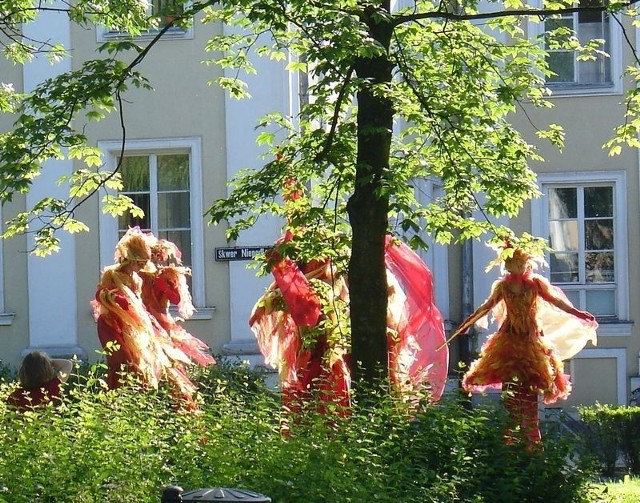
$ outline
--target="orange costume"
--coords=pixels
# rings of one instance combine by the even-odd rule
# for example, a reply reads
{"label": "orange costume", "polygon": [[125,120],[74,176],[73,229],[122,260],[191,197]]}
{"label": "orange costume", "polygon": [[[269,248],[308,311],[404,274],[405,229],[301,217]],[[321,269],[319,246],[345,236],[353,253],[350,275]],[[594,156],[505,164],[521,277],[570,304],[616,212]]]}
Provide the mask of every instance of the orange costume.
{"label": "orange costume", "polygon": [[590,340],[595,344],[597,323],[593,315],[575,308],[558,288],[554,287],[543,277],[533,272],[533,257],[520,249],[516,248],[512,257],[505,259],[507,274],[494,283],[490,297],[471,315],[460,326],[451,338],[465,331],[492,311],[499,325],[499,329],[487,339],[482,348],[480,357],[472,363],[463,379],[462,386],[467,391],[482,391],[488,388],[502,388],[506,390],[505,406],[514,425],[519,425],[521,438],[532,445],[541,441],[538,423],[538,395],[542,394],[544,403],[553,403],[559,399],[566,399],[571,391],[571,387],[568,376],[564,374],[562,361],[575,355]]}
{"label": "orange costume", "polygon": [[[204,342],[190,334],[180,325],[179,321],[190,318],[195,311],[186,278],[190,274],[190,270],[182,265],[166,264],[171,260],[181,264],[181,254],[175,244],[160,238],[151,248],[151,259],[158,271],[154,274],[141,272],[142,286],[141,297],[146,308],[149,313],[169,336],[172,344],[186,354],[193,362],[204,366],[215,363],[215,359],[210,355],[208,346]],[[180,317],[176,319],[169,310],[171,304],[177,306]]]}
{"label": "orange costume", "polygon": [[[105,350],[108,369],[107,384],[111,389],[119,387],[123,372],[135,372],[144,384],[156,388],[161,380],[169,380],[191,408],[196,405],[192,398],[195,387],[186,374],[186,369],[193,361],[163,324],[169,321],[177,325],[168,312],[169,302],[162,292],[158,293],[155,287],[157,278],[162,277],[164,269],[176,266],[165,266],[156,260],[157,266],[152,260],[154,247],[158,244],[157,238],[136,228],[130,228],[117,245],[115,257],[116,263],[103,271],[92,306],[97,321],[98,337]],[[167,296],[175,299],[177,293]]]}

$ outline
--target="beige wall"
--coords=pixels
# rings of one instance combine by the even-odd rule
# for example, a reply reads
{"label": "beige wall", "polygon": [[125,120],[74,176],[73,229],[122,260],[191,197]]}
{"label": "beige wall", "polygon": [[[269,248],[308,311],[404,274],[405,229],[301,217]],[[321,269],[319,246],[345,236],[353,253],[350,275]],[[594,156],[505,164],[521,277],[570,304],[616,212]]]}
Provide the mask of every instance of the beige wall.
{"label": "beige wall", "polygon": [[578,405],[583,405],[587,406],[599,403],[615,403],[611,398],[617,396],[618,391],[617,380],[617,361],[613,358],[603,358],[591,359],[575,358],[570,364],[566,370],[571,372],[572,380],[574,384],[574,389],[569,398],[565,401],[558,402],[555,406],[561,406],[568,409],[573,409]]}
{"label": "beige wall", "polygon": [[[527,114],[520,111],[512,117],[515,127],[524,134],[528,141],[537,146],[541,155],[547,160],[543,163],[532,163],[531,167],[538,173],[596,171],[612,170],[625,171],[627,208],[625,232],[628,240],[628,277],[629,319],[632,327],[630,335],[618,336],[599,335],[597,358],[592,357],[575,359],[570,366],[574,384],[574,390],[569,400],[554,405],[572,409],[576,404],[609,403],[618,403],[621,395],[627,395],[631,392],[630,377],[640,375],[638,356],[640,349],[640,328],[635,319],[640,309],[640,202],[639,155],[636,149],[624,148],[621,155],[610,157],[602,145],[614,135],[614,128],[624,122],[623,94],[596,96],[556,96],[551,100],[555,106],[551,109],[536,109],[523,102]],[[457,253],[451,255],[450,269],[452,301],[451,306],[451,317],[453,322],[460,321],[461,290],[455,286],[460,284],[461,272],[460,259]],[[565,145],[562,152],[549,143],[538,139],[535,132],[552,123],[561,124],[565,133]],[[531,232],[532,218],[531,208],[528,203],[516,218],[511,219],[510,225],[516,233]],[[631,52],[625,46],[623,66],[631,62]],[[608,353],[623,354],[621,358],[609,357]],[[634,83],[627,81],[623,84],[628,88]],[[620,387],[620,374],[626,390]],[[484,299],[475,299],[476,306]],[[485,264],[474,264],[475,269]],[[634,33],[634,29],[630,28],[628,33]]]}
{"label": "beige wall", "polygon": [[[1,240],[4,268],[3,284],[4,292],[4,313],[16,313],[10,325],[0,325],[0,346],[2,350],[0,354],[0,361],[9,362],[15,362],[20,361],[22,349],[28,345],[28,336],[29,332],[28,321],[28,303],[26,283],[26,252],[27,246],[25,237],[21,236],[10,240]],[[22,92],[22,70],[20,66],[10,63],[3,56],[0,60],[0,82],[12,83],[17,92]],[[24,209],[24,197],[17,195],[12,203],[3,206],[1,212],[3,222],[16,214],[16,212]],[[5,114],[0,114],[0,132],[10,131],[16,117]]]}
{"label": "beige wall", "polygon": [[[204,66],[201,61],[210,57],[202,49],[207,39],[214,35],[214,26],[205,27],[200,25],[195,28],[194,39],[162,40],[138,68],[149,80],[155,90],[149,91],[132,88],[123,96],[126,101],[124,109],[128,139],[156,139],[182,137],[200,137],[202,144],[202,180],[192,180],[193,184],[200,183],[203,188],[203,210],[207,209],[215,199],[226,196],[226,176],[224,94],[218,87],[206,85],[208,81],[217,76],[217,68]],[[213,248],[225,245],[224,229],[204,226],[204,242],[206,307],[216,307],[210,320],[193,320],[186,323],[187,330],[202,338],[217,352],[229,338],[228,264],[213,261]],[[98,230],[99,200],[95,197],[82,208],[80,217],[91,225],[91,231],[77,237],[78,263],[78,306],[79,344],[93,353],[99,346],[89,304],[99,277],[99,234]],[[95,30],[85,30],[76,27],[71,34],[74,48],[74,69],[84,60],[102,57],[96,51],[99,45]],[[118,114],[114,113],[99,123],[92,123],[87,130],[89,142],[94,145],[103,140],[119,140],[121,136]],[[126,59],[134,58],[134,54],[130,51]],[[192,219],[205,217],[192,214]]]}
{"label": "beige wall", "polygon": [[[138,68],[148,78],[155,89],[148,91],[132,88],[124,95],[127,138],[132,139],[158,139],[178,137],[199,137],[202,145],[202,179],[191,182],[202,186],[203,212],[215,199],[226,196],[225,113],[223,92],[215,85],[210,86],[206,83],[218,76],[220,70],[213,66],[205,66],[202,61],[212,56],[203,51],[204,44],[220,27],[199,25],[194,28],[194,38],[161,41]],[[79,209],[78,217],[89,225],[91,230],[76,236],[77,278],[78,344],[86,349],[90,358],[95,359],[99,345],[89,303],[93,298],[100,273],[99,198],[95,196]],[[2,242],[4,257],[5,312],[16,312],[12,325],[0,326],[1,360],[14,364],[19,363],[22,350],[29,346],[26,238],[21,237]],[[203,223],[205,306],[217,308],[210,319],[187,321],[186,329],[205,340],[217,353],[230,338],[228,263],[214,262],[213,251],[215,247],[225,246],[224,227],[209,227]],[[106,57],[99,52],[95,28],[89,29],[73,25],[71,35],[73,51],[72,60],[73,69],[78,69],[85,60]],[[85,124],[78,120],[76,128],[84,128],[91,145],[103,140],[117,140],[121,138],[118,115],[114,113],[101,122]],[[1,58],[0,63],[0,81],[10,82],[22,86],[22,68]],[[3,221],[24,207],[23,197],[17,197],[13,203],[2,209]],[[9,130],[13,122],[12,116],[0,115],[0,132]],[[122,58],[130,61],[136,55],[131,51]],[[193,219],[204,218],[200,215],[191,215]]]}

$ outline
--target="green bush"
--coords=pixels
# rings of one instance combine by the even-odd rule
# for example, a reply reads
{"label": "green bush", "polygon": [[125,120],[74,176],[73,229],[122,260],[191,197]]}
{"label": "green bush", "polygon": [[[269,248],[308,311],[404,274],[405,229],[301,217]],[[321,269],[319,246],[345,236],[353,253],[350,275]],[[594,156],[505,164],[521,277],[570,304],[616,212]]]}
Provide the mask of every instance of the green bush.
{"label": "green bush", "polygon": [[16,371],[10,366],[1,360],[0,361],[0,383],[4,382],[8,382],[14,379],[16,375]]}
{"label": "green bush", "polygon": [[588,428],[588,433],[585,437],[585,445],[587,452],[601,463],[603,475],[611,476],[615,474],[617,458],[621,455],[629,471],[634,474],[640,474],[640,407],[631,407],[619,405],[609,405],[597,404],[593,406],[579,408],[580,417]]}
{"label": "green bush", "polygon": [[[162,487],[173,484],[189,489],[220,486],[247,488],[269,496],[276,502],[477,502],[588,501],[589,475],[570,460],[574,447],[559,441],[548,441],[543,449],[529,451],[503,442],[504,417],[499,408],[464,409],[454,397],[436,406],[420,407],[417,413],[382,391],[372,405],[358,405],[348,417],[320,415],[311,407],[298,416],[284,415],[278,396],[264,387],[254,373],[241,367],[223,366],[198,371],[200,410],[197,414],[179,409],[167,390],[151,391],[140,388],[135,382],[115,391],[106,390],[93,372],[76,377],[67,385],[65,403],[57,409],[49,407],[33,413],[19,414],[0,403],[0,502],[159,502]],[[4,383],[0,388],[0,398],[4,398],[12,386]],[[282,425],[288,424],[289,434],[282,434]]]}

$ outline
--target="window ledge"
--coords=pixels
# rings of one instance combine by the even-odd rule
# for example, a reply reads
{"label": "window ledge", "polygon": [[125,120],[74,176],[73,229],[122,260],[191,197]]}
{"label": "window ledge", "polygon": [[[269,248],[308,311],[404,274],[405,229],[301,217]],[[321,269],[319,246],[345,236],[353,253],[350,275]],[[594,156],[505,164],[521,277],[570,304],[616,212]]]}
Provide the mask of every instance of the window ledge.
{"label": "window ledge", "polygon": [[[214,313],[217,309],[214,307],[198,307],[192,316],[186,321],[196,320],[208,320],[212,319]],[[178,308],[172,305],[169,311],[170,311],[171,315],[175,317],[179,317]]]}
{"label": "window ledge", "polygon": [[0,313],[0,326],[9,326],[13,324],[14,316],[15,318],[15,313]]}
{"label": "window ledge", "polygon": [[[117,40],[132,40],[138,42],[150,41],[152,39],[158,34],[160,30],[151,30],[144,32],[132,38],[127,32],[113,31],[98,28],[97,38],[98,42],[105,42]],[[194,38],[193,28],[184,29],[176,27],[173,27],[164,33],[161,40],[190,40]]]}
{"label": "window ledge", "polygon": [[550,97],[552,99],[556,97],[575,97],[596,96],[613,95],[622,94],[618,86],[613,84],[593,85],[568,85],[547,83],[547,87],[551,90],[552,93]]}
{"label": "window ledge", "polygon": [[597,330],[598,336],[629,336],[631,335],[634,322],[630,321],[616,320],[617,321],[612,320],[610,321],[598,320],[599,326]]}

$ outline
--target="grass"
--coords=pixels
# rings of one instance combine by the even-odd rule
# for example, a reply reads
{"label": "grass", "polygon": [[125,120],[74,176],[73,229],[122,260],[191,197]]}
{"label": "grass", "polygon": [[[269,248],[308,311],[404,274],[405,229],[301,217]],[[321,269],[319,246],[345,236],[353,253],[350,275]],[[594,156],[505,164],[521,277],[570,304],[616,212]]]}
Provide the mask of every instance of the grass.
{"label": "grass", "polygon": [[598,484],[598,487],[602,489],[605,501],[613,503],[635,503],[640,501],[640,478],[626,475],[622,478],[608,481]]}

